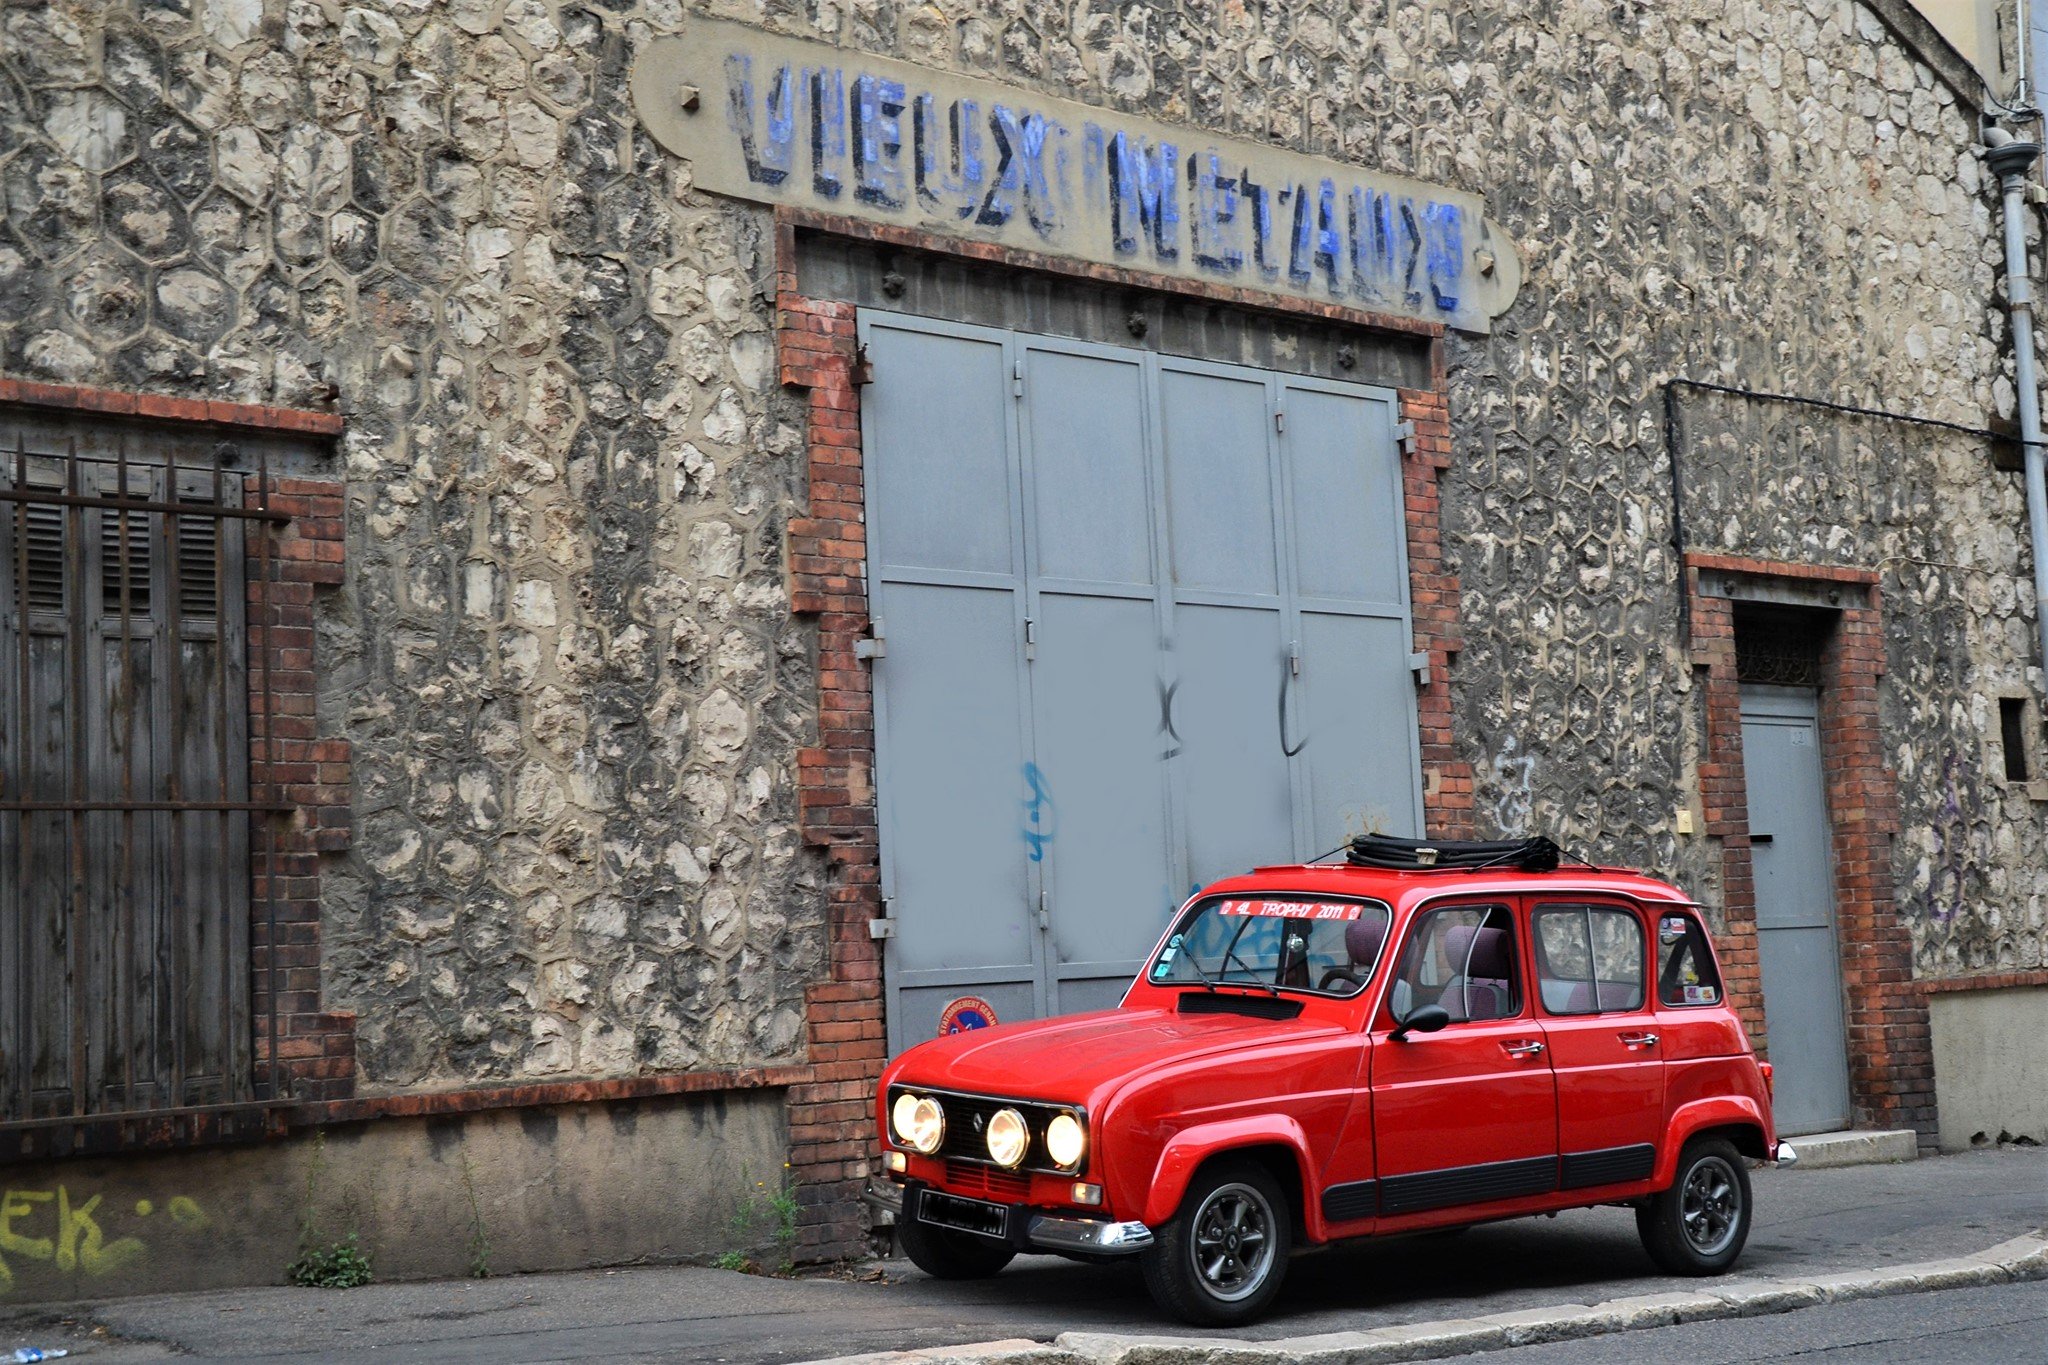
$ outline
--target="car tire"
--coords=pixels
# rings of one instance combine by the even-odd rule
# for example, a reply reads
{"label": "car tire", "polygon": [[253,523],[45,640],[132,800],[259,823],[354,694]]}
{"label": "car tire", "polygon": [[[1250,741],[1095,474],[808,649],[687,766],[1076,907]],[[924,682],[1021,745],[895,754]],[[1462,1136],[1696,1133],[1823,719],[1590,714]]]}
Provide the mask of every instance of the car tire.
{"label": "car tire", "polygon": [[1280,1186],[1264,1167],[1250,1160],[1222,1161],[1203,1168],[1190,1184],[1174,1217],[1156,1231],[1156,1243],[1139,1258],[1147,1286],[1161,1309],[1184,1322],[1206,1326],[1237,1326],[1254,1320],[1269,1306],[1285,1277],[1292,1240],[1292,1214]]}
{"label": "car tire", "polygon": [[897,1248],[919,1268],[935,1278],[946,1280],[970,1280],[990,1277],[1004,1269],[1016,1254],[1009,1246],[970,1233],[932,1226],[912,1217],[899,1220],[895,1228]]}
{"label": "car tire", "polygon": [[1751,1185],[1745,1161],[1732,1144],[1722,1138],[1696,1138],[1682,1149],[1671,1186],[1637,1207],[1638,1230],[1646,1250],[1658,1267],[1673,1275],[1700,1276],[1723,1273],[1738,1258],[1746,1242],[1752,1215]]}

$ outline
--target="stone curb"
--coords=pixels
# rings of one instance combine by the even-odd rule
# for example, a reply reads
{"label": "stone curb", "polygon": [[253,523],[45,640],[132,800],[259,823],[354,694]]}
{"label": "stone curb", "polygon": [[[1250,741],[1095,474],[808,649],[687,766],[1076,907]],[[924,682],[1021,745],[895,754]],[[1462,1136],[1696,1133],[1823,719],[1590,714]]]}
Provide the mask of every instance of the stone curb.
{"label": "stone curb", "polygon": [[1696,1290],[1624,1297],[1591,1304],[1571,1303],[1476,1317],[1265,1341],[1230,1338],[1069,1332],[1048,1343],[1018,1339],[841,1357],[808,1365],[1376,1365],[1423,1360],[1693,1322],[1759,1316],[1863,1299],[2048,1278],[2048,1228],[1969,1256],[1807,1278],[1732,1280]]}

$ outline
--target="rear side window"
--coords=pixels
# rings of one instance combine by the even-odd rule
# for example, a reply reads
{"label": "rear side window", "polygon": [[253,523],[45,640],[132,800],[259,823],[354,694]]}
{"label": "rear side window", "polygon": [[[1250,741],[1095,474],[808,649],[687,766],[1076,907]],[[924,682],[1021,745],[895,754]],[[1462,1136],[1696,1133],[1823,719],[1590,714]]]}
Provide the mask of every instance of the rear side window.
{"label": "rear side window", "polygon": [[1453,1023],[1516,1017],[1521,1011],[1514,954],[1514,924],[1505,906],[1459,906],[1429,912],[1417,918],[1402,954],[1400,970],[1391,988],[1390,1008],[1397,1021],[1421,1006],[1437,1004],[1447,1009]]}
{"label": "rear side window", "polygon": [[1721,1003],[1723,998],[1717,970],[1703,927],[1692,915],[1668,913],[1660,916],[1658,923],[1659,999],[1666,1006],[1712,1005]]}
{"label": "rear side window", "polygon": [[1539,989],[1545,1010],[1554,1016],[1640,1010],[1645,1000],[1645,954],[1641,921],[1633,912],[1615,907],[1574,905],[1540,907],[1534,917]]}

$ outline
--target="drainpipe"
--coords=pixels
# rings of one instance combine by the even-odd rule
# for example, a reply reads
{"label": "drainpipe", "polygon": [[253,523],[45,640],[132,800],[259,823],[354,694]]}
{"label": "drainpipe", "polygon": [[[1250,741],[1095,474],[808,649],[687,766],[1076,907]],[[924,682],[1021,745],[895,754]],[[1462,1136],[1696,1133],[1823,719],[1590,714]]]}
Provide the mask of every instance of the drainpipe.
{"label": "drainpipe", "polygon": [[2040,143],[2016,140],[2004,129],[1992,128],[1985,132],[1985,162],[2001,180],[2007,289],[2024,460],[2037,617],[2044,683],[2048,683],[2048,477],[2044,477],[2044,450],[2034,349],[2033,299],[2024,238],[2026,176],[2043,149]]}

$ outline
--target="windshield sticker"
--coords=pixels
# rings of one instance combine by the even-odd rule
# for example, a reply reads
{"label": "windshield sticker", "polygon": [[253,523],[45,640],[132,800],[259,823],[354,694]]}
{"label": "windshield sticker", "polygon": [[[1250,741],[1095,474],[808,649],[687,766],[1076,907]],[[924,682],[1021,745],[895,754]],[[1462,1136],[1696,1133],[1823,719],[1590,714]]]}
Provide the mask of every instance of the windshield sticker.
{"label": "windshield sticker", "polygon": [[1684,998],[1686,1004],[1712,1004],[1718,1002],[1718,991],[1714,986],[1689,985],[1684,988]]}
{"label": "windshield sticker", "polygon": [[1219,905],[1217,913],[1224,916],[1249,916],[1326,921],[1350,921],[1358,919],[1364,907],[1358,904],[1263,900],[1225,900]]}
{"label": "windshield sticker", "polygon": [[1659,932],[1660,940],[1666,944],[1674,943],[1686,937],[1689,921],[1684,916],[1666,916],[1661,918]]}

